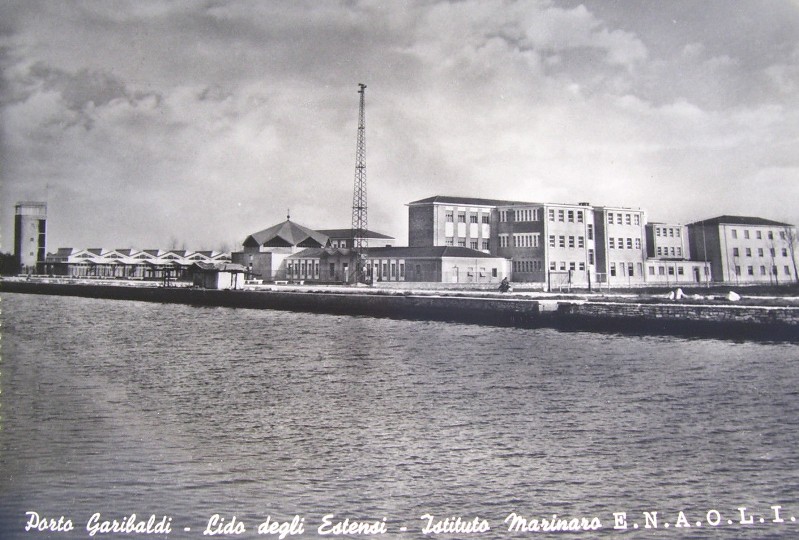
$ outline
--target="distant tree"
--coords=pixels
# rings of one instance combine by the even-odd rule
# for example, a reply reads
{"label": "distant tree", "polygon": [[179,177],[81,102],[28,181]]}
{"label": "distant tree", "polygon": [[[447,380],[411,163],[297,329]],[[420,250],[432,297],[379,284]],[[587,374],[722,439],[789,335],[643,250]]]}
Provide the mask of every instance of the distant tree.
{"label": "distant tree", "polygon": [[796,281],[799,282],[799,271],[797,268],[796,252],[797,248],[797,237],[795,229],[790,226],[784,227],[785,239],[789,252]]}
{"label": "distant tree", "polygon": [[19,272],[19,268],[17,262],[16,256],[10,253],[0,253],[0,275],[17,275]]}

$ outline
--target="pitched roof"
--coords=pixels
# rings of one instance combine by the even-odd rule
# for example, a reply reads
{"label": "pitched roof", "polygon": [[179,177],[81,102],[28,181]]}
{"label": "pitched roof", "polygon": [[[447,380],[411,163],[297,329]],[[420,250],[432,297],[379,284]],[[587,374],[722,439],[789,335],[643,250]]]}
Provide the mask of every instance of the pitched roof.
{"label": "pitched roof", "polygon": [[718,225],[722,224],[745,225],[779,226],[783,227],[792,225],[787,223],[779,222],[757,217],[745,216],[722,215],[717,217],[692,223],[689,225]]}
{"label": "pitched roof", "polygon": [[326,245],[328,237],[323,234],[288,220],[252,234],[244,240],[246,245],[251,239],[261,247],[272,240],[279,239],[293,246],[296,246],[309,239],[313,240],[320,245]]}
{"label": "pitched roof", "polygon": [[493,206],[516,205],[533,204],[528,202],[478,198],[464,197],[442,196],[439,195],[411,202],[407,205],[422,204],[431,204],[435,203],[444,204],[468,205],[479,206]]}
{"label": "pitched roof", "polygon": [[[321,229],[317,231],[331,238],[352,238],[353,228],[349,228],[347,229]],[[367,238],[390,239],[394,239],[394,237],[366,229],[365,233]]]}

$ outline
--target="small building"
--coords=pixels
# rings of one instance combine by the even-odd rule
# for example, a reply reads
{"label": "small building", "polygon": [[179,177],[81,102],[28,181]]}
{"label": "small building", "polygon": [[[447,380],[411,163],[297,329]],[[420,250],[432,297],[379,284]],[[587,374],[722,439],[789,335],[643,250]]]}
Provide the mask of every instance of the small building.
{"label": "small building", "polygon": [[226,263],[195,262],[191,265],[189,270],[193,277],[193,282],[194,286],[207,289],[234,290],[239,290],[244,288],[246,268],[240,264]]}
{"label": "small building", "polygon": [[47,205],[43,202],[20,202],[15,205],[15,228],[14,235],[15,257],[17,265],[19,271],[25,273],[40,273],[44,271],[46,252],[46,231]]}

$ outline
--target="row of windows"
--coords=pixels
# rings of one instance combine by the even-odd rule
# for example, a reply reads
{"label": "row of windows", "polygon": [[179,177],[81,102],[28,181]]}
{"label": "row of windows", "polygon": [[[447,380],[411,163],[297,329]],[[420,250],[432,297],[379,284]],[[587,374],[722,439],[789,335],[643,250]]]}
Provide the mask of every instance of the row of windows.
{"label": "row of windows", "polygon": [[681,228],[677,227],[655,227],[655,232],[656,236],[661,237],[659,236],[668,237],[681,237]]}
{"label": "row of windows", "polygon": [[[484,240],[480,241],[476,240],[469,240],[469,248],[476,250],[480,249],[483,250],[489,250],[490,244],[488,240]],[[455,244],[453,238],[445,238],[445,246],[454,246]],[[457,242],[457,246],[462,247],[466,247],[466,239],[459,239]]]}
{"label": "row of windows", "polygon": [[623,224],[630,225],[634,223],[636,225],[640,225],[640,214],[618,213],[608,212],[607,215],[608,220],[608,224],[614,224],[614,214],[615,216],[615,223],[620,225]]}
{"label": "row of windows", "polygon": [[[731,236],[734,240],[738,238],[738,229],[731,229]],[[755,239],[762,239],[762,230],[755,230]],[[743,239],[750,239],[750,231],[745,229],[743,232]],[[767,237],[770,241],[774,239],[774,235],[773,231],[767,231]],[[779,235],[782,240],[786,239],[786,231],[779,231]]]}
{"label": "row of windows", "polygon": [[[614,239],[613,237],[608,237],[608,244],[610,249],[625,249],[625,239],[623,238]],[[641,249],[641,242],[640,238],[626,238],[626,249],[633,249],[633,244],[635,247],[635,249]]]}
{"label": "row of windows", "polygon": [[[583,223],[584,219],[584,215],[582,210],[571,210],[557,209],[557,221],[562,222]],[[556,221],[556,209],[549,209],[548,213],[549,221],[553,222]]]}
{"label": "row of windows", "polygon": [[[743,249],[746,257],[752,257],[752,249],[747,247]],[[733,247],[733,257],[740,257],[740,249],[737,247]],[[757,248],[758,257],[764,257],[764,248]],[[782,248],[781,253],[782,257],[788,257],[788,248]],[[772,258],[776,256],[776,252],[775,248],[770,248],[769,252]]]}
{"label": "row of windows", "polygon": [[[657,269],[658,275],[665,276],[667,272],[671,276],[675,276],[675,267],[673,266],[663,267],[665,266],[658,266]],[[676,268],[676,274],[680,276],[684,276],[684,267],[680,266]],[[649,266],[648,269],[649,275],[654,276],[655,274],[655,266]],[[706,274],[708,270],[706,267]]]}
{"label": "row of windows", "polygon": [[528,233],[526,234],[513,234],[513,247],[540,247],[540,233]]}
{"label": "row of windows", "polygon": [[565,270],[573,271],[577,270],[581,271],[585,271],[586,267],[585,262],[578,262],[570,261],[572,262],[560,261],[561,262],[554,261],[550,261],[550,270],[553,271],[567,271]]}
{"label": "row of windows", "polygon": [[513,261],[512,266],[514,272],[528,273],[533,272],[540,272],[543,267],[542,261],[538,260],[521,260],[517,261]]}
{"label": "row of windows", "polygon": [[563,248],[567,247],[583,249],[585,246],[585,238],[582,236],[569,236],[559,235],[561,236],[549,235],[549,247],[554,248],[556,247]]}
{"label": "row of windows", "polygon": [[[767,267],[763,265],[759,266],[760,275],[763,276],[767,275]],[[754,267],[752,266],[747,266],[747,275],[751,276],[755,276]],[[789,276],[791,275],[791,271],[789,266],[785,265],[783,269],[785,275]],[[741,276],[741,266],[735,265],[735,272],[736,276]],[[778,268],[776,265],[771,267],[771,272],[774,276],[778,274]]]}
{"label": "row of windows", "polygon": [[657,247],[657,256],[671,256],[682,257],[682,247]]}
{"label": "row of windows", "polygon": [[619,275],[625,277],[634,277],[636,274],[633,267],[637,265],[637,276],[643,274],[643,263],[638,263],[634,266],[634,263],[618,263],[618,275],[617,272],[617,267],[616,263],[611,262],[609,266],[609,270],[610,276],[615,276]]}
{"label": "row of windows", "polygon": [[[479,222],[486,224],[490,224],[490,219],[489,215],[485,214],[479,216],[476,214],[469,214],[469,222],[475,224]],[[458,223],[466,223],[466,213],[462,212],[458,212]],[[454,222],[454,212],[446,212],[446,222]]]}

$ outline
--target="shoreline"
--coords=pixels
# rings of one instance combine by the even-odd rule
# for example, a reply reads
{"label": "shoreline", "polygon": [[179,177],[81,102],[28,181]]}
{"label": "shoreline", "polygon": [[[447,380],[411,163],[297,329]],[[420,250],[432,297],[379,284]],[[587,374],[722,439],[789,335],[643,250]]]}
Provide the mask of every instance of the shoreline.
{"label": "shoreline", "polygon": [[689,298],[676,302],[636,298],[626,294],[617,298],[531,293],[501,293],[484,291],[448,291],[420,290],[416,291],[361,288],[337,288],[268,286],[235,291],[204,289],[189,287],[163,287],[156,284],[82,283],[55,283],[48,280],[29,280],[2,279],[0,283],[0,292],[88,297],[92,298],[186,304],[195,306],[274,310],[419,320],[430,320],[526,328],[552,328],[563,331],[577,331],[705,337],[739,340],[770,340],[799,342],[799,305],[744,305],[720,302],[694,302]]}

